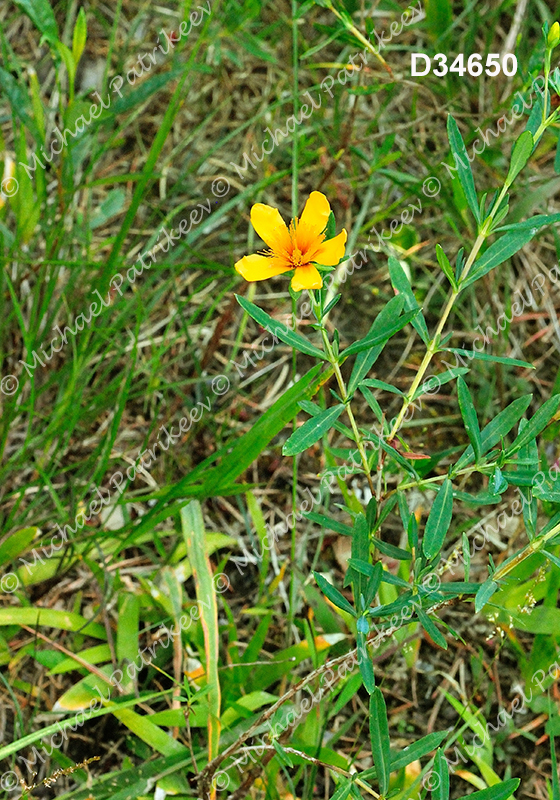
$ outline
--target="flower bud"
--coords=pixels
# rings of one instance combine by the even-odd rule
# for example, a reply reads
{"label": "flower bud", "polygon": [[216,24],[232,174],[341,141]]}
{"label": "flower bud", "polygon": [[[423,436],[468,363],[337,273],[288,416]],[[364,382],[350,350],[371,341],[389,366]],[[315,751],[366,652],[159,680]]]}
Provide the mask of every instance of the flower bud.
{"label": "flower bud", "polygon": [[547,44],[548,48],[552,49],[556,47],[560,42],[560,26],[559,22],[554,22],[550,29],[547,39]]}

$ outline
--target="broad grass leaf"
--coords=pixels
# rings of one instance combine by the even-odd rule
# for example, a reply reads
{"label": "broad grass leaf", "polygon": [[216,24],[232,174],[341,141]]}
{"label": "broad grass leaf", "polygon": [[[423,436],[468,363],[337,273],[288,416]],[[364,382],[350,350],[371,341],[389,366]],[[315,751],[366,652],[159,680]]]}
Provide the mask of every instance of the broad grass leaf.
{"label": "broad grass leaf", "polygon": [[212,570],[205,546],[206,535],[200,502],[193,500],[181,510],[181,520],[183,535],[193,572],[197,598],[200,609],[200,619],[204,634],[204,645],[206,660],[205,670],[208,693],[208,741],[209,759],[215,758],[219,751],[220,729],[220,714],[221,692],[218,672],[220,640],[216,594]]}
{"label": "broad grass leaf", "polygon": [[26,551],[35,538],[39,531],[38,527],[28,527],[15,532],[8,537],[0,546],[0,566],[12,562],[18,556]]}
{"label": "broad grass leaf", "polygon": [[440,551],[442,547],[451,522],[453,501],[453,487],[449,478],[446,478],[438,492],[431,509],[427,520],[422,541],[422,549],[425,556],[430,560],[434,558]]}
{"label": "broad grass leaf", "polygon": [[55,16],[50,3],[46,0],[14,0],[15,4],[29,17],[40,32],[50,44],[55,44],[58,40],[58,30]]}
{"label": "broad grass leaf", "polygon": [[100,639],[106,640],[107,634],[104,626],[94,622],[90,622],[82,616],[76,613],[53,609],[15,606],[0,608],[0,626],[17,625],[26,625],[30,627],[48,627],[70,631],[82,631],[85,635]]}

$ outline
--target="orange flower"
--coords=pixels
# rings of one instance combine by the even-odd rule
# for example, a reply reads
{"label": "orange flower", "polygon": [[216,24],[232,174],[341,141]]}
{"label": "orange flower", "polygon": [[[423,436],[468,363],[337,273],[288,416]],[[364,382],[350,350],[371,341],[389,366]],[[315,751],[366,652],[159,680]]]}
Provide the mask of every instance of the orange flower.
{"label": "orange flower", "polygon": [[345,229],[334,238],[325,241],[325,230],[331,209],[327,199],[321,192],[315,191],[309,196],[300,219],[292,220],[288,229],[278,210],[265,204],[255,204],[251,210],[251,222],[256,232],[270,249],[262,254],[255,254],[244,257],[235,263],[235,268],[242,277],[249,281],[263,280],[290,270],[296,269],[291,281],[292,288],[296,291],[307,289],[321,289],[323,282],[315,263],[325,266],[336,266],[344,255],[347,233]]}

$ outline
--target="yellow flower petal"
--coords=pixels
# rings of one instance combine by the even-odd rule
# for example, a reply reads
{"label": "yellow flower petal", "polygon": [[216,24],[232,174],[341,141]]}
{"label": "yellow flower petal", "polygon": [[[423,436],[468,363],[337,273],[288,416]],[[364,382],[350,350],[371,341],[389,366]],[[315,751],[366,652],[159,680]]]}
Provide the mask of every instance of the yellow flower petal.
{"label": "yellow flower petal", "polygon": [[273,258],[257,254],[253,254],[245,257],[236,262],[235,267],[236,271],[247,281],[254,281],[263,280],[285,272],[291,269],[290,264],[278,258]]}
{"label": "yellow flower petal", "polygon": [[307,201],[301,216],[300,223],[306,230],[316,236],[323,232],[327,224],[331,209],[328,201],[325,195],[317,191],[312,192]]}
{"label": "yellow flower petal", "polygon": [[251,221],[254,228],[261,239],[275,252],[283,254],[289,254],[292,249],[292,245],[289,231],[278,210],[270,206],[259,203],[253,206],[251,210]]}
{"label": "yellow flower petal", "polygon": [[291,286],[294,291],[300,291],[304,289],[319,289],[322,287],[323,283],[320,273],[314,265],[306,265],[297,268],[291,282]]}
{"label": "yellow flower petal", "polygon": [[322,243],[312,255],[313,261],[324,266],[336,266],[344,255],[347,236],[347,232],[344,228],[343,231],[335,237]]}

